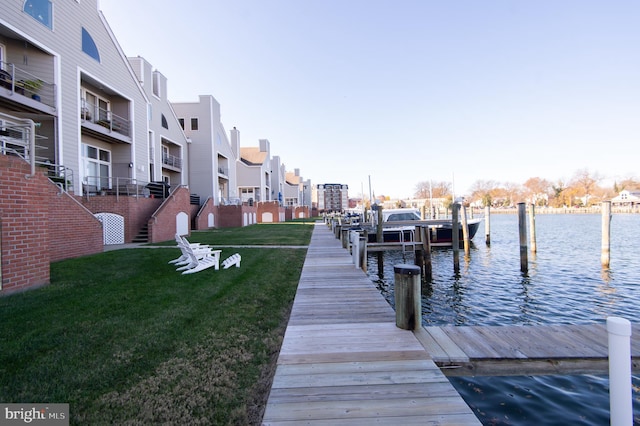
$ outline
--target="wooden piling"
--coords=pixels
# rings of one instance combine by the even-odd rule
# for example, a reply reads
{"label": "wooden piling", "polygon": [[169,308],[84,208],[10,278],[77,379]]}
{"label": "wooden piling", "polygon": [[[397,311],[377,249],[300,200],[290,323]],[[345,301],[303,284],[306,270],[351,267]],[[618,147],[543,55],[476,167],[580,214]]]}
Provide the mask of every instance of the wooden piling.
{"label": "wooden piling", "polygon": [[461,222],[463,237],[463,245],[464,249],[465,257],[469,257],[470,253],[470,242],[467,221],[467,214],[466,207],[462,204],[461,218]]}
{"label": "wooden piling", "polygon": [[603,201],[602,204],[602,229],[601,258],[601,264],[603,268],[609,268],[610,264],[610,234],[611,212],[611,201]]}
{"label": "wooden piling", "polygon": [[459,254],[459,224],[458,215],[459,205],[456,203],[452,203],[452,244],[453,254],[454,272],[458,273],[460,269]]}
{"label": "wooden piling", "polygon": [[359,254],[360,258],[360,265],[362,270],[366,273],[368,269],[367,260],[367,240],[364,236],[360,236],[359,239],[359,246],[360,250]]}
{"label": "wooden piling", "polygon": [[487,246],[490,246],[490,206],[485,206],[484,224],[485,230],[485,241]]}
{"label": "wooden piling", "polygon": [[380,204],[377,208],[377,220],[376,235],[377,239],[376,242],[380,243],[384,242],[383,229],[383,216],[382,212],[383,208]]}
{"label": "wooden piling", "polygon": [[432,263],[431,254],[430,233],[428,227],[420,227],[421,240],[422,244],[424,264],[424,276],[425,280],[430,281],[432,280]]}
{"label": "wooden piling", "polygon": [[414,265],[404,264],[394,265],[394,293],[396,317],[396,326],[403,329],[410,330],[420,329],[422,325],[421,316],[421,297],[420,268]]}
{"label": "wooden piling", "polygon": [[536,253],[537,251],[536,235],[535,216],[535,208],[534,204],[529,204],[529,227],[530,243],[531,247],[530,249],[532,253]]}
{"label": "wooden piling", "polygon": [[526,238],[527,234],[526,223],[526,207],[525,203],[518,203],[518,215],[519,233],[520,255],[521,272],[525,273],[528,272],[528,264],[527,245]]}
{"label": "wooden piling", "polygon": [[422,234],[420,231],[421,227],[416,225],[415,230],[415,240],[416,246],[414,246],[414,257],[415,261],[414,262],[416,266],[420,267],[422,275],[424,276],[424,268],[425,264],[424,259],[424,251],[416,245],[419,243],[422,245]]}

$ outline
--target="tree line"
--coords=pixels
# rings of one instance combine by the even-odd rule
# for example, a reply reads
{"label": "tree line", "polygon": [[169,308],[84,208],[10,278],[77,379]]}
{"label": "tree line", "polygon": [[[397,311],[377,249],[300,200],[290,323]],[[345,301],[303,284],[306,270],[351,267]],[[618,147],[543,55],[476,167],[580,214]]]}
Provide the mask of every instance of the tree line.
{"label": "tree line", "polygon": [[[623,190],[640,190],[640,180],[632,177],[617,181],[610,187],[604,187],[599,184],[604,180],[602,176],[595,172],[591,172],[587,169],[579,169],[570,179],[553,181],[538,177],[532,177],[522,184],[507,182],[503,183],[491,180],[478,180],[470,187],[470,193],[465,198],[465,203],[493,207],[512,207],[521,202],[531,203],[537,206],[560,207],[587,207],[615,197]],[[442,198],[451,200],[453,196],[452,183],[443,181],[435,182],[424,181],[417,184],[415,190],[415,198]]]}

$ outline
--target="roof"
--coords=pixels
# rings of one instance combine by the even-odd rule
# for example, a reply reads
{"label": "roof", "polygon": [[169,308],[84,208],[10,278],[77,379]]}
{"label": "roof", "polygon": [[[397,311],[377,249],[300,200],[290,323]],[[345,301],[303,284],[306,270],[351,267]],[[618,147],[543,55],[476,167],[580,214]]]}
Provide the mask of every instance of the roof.
{"label": "roof", "polygon": [[292,185],[296,185],[301,183],[301,177],[293,172],[286,172],[285,177],[286,182]]}
{"label": "roof", "polygon": [[247,164],[252,165],[260,165],[264,164],[267,159],[267,152],[261,150],[257,147],[244,147],[240,149],[240,154],[241,160]]}

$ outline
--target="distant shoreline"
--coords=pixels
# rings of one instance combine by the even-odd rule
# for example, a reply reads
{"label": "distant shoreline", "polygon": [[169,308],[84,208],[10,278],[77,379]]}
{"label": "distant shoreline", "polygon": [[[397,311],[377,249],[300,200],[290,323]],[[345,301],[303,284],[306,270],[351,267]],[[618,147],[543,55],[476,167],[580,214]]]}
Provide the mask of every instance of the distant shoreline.
{"label": "distant shoreline", "polygon": [[[535,208],[535,214],[601,214],[601,210],[599,206],[595,207],[581,208],[560,208],[538,207]],[[631,208],[629,207],[612,207],[611,210],[612,214],[640,214],[640,207]],[[491,208],[490,214],[518,214],[518,209],[516,208]],[[473,208],[474,214],[484,214],[484,208]]]}

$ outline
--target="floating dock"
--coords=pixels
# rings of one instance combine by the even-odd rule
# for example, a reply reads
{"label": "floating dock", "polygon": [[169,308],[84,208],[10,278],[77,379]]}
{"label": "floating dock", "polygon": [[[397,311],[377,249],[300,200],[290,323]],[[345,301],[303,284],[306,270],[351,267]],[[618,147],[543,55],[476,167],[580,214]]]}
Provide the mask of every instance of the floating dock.
{"label": "floating dock", "polygon": [[[493,376],[508,375],[565,374],[608,374],[608,333],[604,324],[588,324],[583,325],[513,326],[462,326],[426,327],[415,333],[438,366],[442,367],[444,373],[449,376],[472,375],[488,375]],[[640,372],[640,328],[636,325],[632,325],[631,348],[631,365],[634,372]]]}

